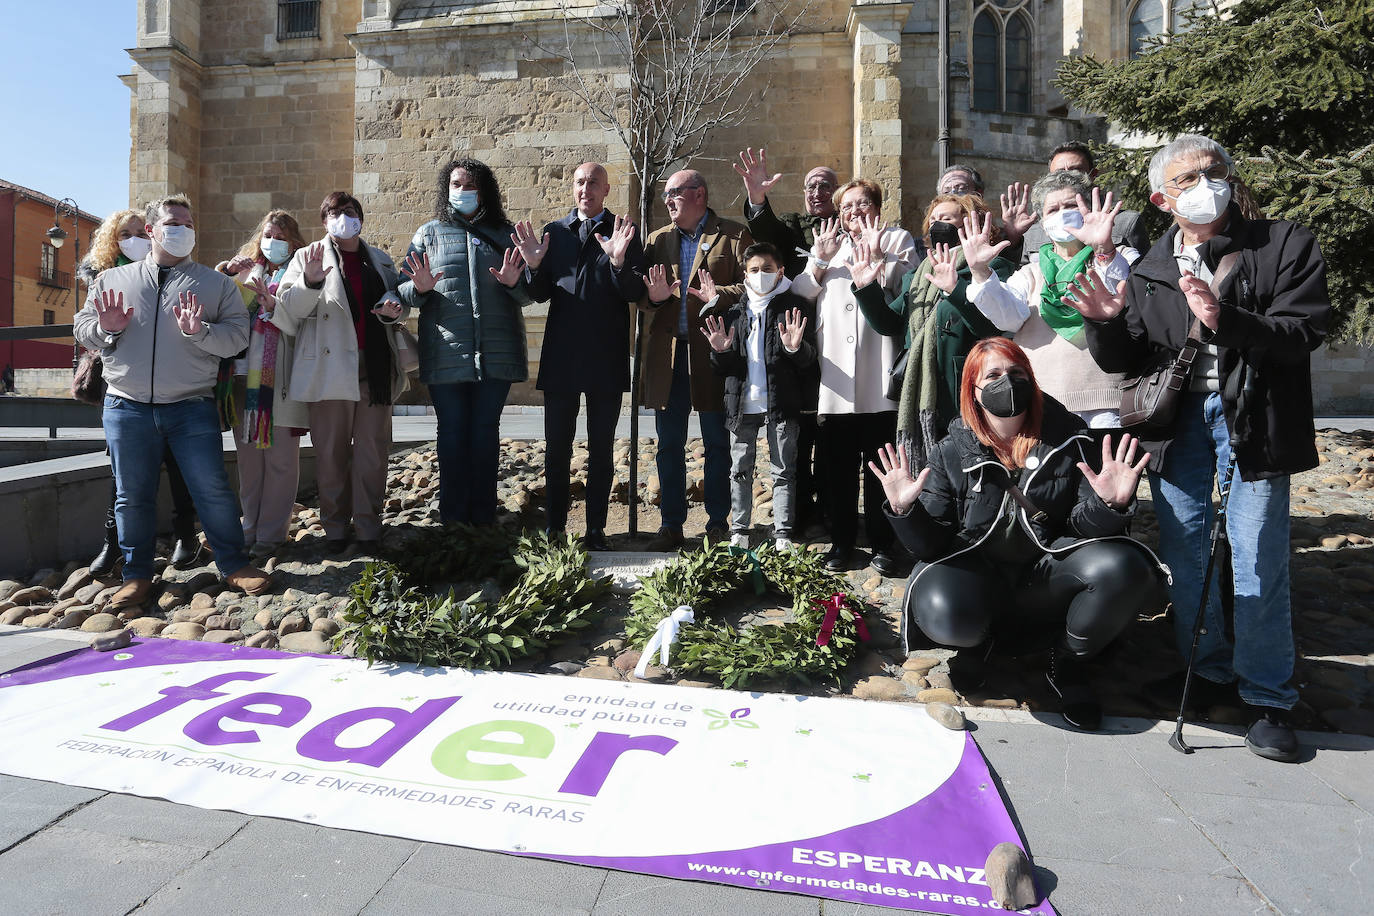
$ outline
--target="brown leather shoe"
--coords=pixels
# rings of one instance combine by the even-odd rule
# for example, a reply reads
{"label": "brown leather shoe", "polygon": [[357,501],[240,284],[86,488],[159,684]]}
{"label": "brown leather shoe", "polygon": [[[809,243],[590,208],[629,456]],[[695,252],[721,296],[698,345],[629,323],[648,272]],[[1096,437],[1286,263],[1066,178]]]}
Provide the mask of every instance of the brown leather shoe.
{"label": "brown leather shoe", "polygon": [[232,588],[240,590],[251,596],[259,595],[271,590],[274,584],[269,573],[251,565],[246,565],[223,579],[225,584]]}
{"label": "brown leather shoe", "polygon": [[665,527],[660,529],[656,536],[648,542],[645,549],[651,552],[671,552],[679,550],[685,541],[681,528],[673,528]]}
{"label": "brown leather shoe", "polygon": [[113,595],[109,606],[111,610],[119,610],[125,608],[139,606],[145,603],[151,595],[153,584],[152,579],[135,579],[125,581],[122,587]]}

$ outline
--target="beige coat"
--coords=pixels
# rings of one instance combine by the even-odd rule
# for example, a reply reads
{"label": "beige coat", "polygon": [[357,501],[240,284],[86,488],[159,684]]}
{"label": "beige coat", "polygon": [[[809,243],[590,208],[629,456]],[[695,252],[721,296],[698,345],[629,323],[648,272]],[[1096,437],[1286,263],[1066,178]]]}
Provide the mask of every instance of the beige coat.
{"label": "beige coat", "polygon": [[[279,287],[272,322],[294,341],[288,389],[291,398],[306,403],[330,400],[359,400],[359,349],[338,254],[333,242],[326,237],[322,267],[329,270],[320,289],[312,289],[305,282],[303,271],[307,247],[296,251]],[[392,258],[377,247],[366,245],[367,253],[389,292],[394,294],[397,286],[397,274]],[[394,335],[387,334],[393,357],[392,401],[407,388],[408,380],[397,361]],[[398,322],[405,320],[407,311],[404,307]]]}
{"label": "beige coat", "polygon": [[[792,292],[816,304],[816,330],[821,371],[818,411],[822,415],[872,413],[897,410],[896,402],[886,397],[887,375],[900,349],[900,339],[882,335],[869,325],[855,299],[849,266],[853,260],[853,248],[846,238],[818,282],[812,273],[811,265],[793,280]],[[895,297],[904,275],[916,266],[916,246],[910,234],[898,227],[883,231],[880,247],[886,256],[881,283],[888,298]]]}

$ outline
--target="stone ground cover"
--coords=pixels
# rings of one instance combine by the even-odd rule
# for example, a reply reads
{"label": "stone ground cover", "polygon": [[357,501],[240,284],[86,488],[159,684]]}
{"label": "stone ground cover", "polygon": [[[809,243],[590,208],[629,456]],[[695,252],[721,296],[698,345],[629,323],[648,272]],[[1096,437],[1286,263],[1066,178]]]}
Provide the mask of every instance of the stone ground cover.
{"label": "stone ground cover", "polygon": [[[224,589],[211,565],[188,570],[162,569],[149,604],[114,614],[106,608],[119,579],[91,580],[84,557],[73,557],[64,569],[36,570],[27,581],[0,581],[0,623],[106,632],[127,625],[138,635],[232,643],[300,652],[328,652],[351,586],[371,558],[353,550],[339,557],[327,556],[317,510],[307,502],[296,509],[290,540],[267,565],[279,582],[273,593],[255,598]],[[1299,647],[1298,685],[1303,699],[1295,713],[1300,725],[1374,736],[1374,433],[1326,431],[1319,434],[1320,467],[1293,478],[1292,551],[1294,625]],[[951,651],[916,643],[904,658],[898,637],[903,580],[884,578],[867,565],[847,573],[854,593],[869,602],[872,641],[838,686],[799,689],[813,693],[895,701],[944,702],[999,708],[1054,709],[1043,675],[1045,653],[1032,651],[1013,657],[995,649],[987,680],[976,689],[950,677]],[[1155,612],[1141,617],[1094,666],[1095,678],[1108,714],[1172,717],[1176,711],[1154,704],[1141,685],[1180,667],[1162,592]],[[625,644],[622,627],[628,598],[607,597],[596,626],[520,664],[519,669],[593,678],[633,680],[640,647]],[[404,550],[406,543],[436,525],[437,470],[432,449],[423,447],[392,456],[385,551]],[[511,528],[543,526],[543,444],[503,439],[499,524]],[[641,442],[639,537],[627,535],[628,440],[617,443],[618,476],[607,532],[616,550],[641,550],[658,525],[658,487],[649,439]],[[740,595],[726,602],[719,612],[742,627],[786,622],[788,603],[781,595]],[[706,518],[700,503],[703,453],[699,440],[689,443],[689,547],[697,544]],[[587,455],[581,445],[575,453],[571,531],[581,532]],[[754,541],[768,536],[772,496],[756,481]],[[1134,532],[1152,546],[1157,532],[1146,486]],[[1205,712],[1211,722],[1241,724],[1241,709],[1215,707]],[[490,581],[452,584],[462,594],[496,588]],[[798,690],[797,683],[751,684],[757,690]],[[672,672],[650,666],[648,680],[672,680]],[[806,548],[826,550],[824,534],[816,531]],[[766,443],[760,443],[759,467],[766,468]]]}

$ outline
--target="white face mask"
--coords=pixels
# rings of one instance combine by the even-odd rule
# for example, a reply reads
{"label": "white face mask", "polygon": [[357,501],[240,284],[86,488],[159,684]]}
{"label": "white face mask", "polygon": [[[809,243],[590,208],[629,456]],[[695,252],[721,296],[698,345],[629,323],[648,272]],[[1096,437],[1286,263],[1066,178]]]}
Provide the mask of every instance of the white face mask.
{"label": "white face mask", "polygon": [[479,198],[478,191],[471,189],[457,190],[449,189],[449,204],[458,212],[464,216],[472,216],[479,208]]}
{"label": "white face mask", "polygon": [[1084,224],[1082,212],[1076,209],[1062,209],[1045,217],[1043,221],[1043,228],[1050,239],[1055,242],[1064,243],[1073,241],[1077,238],[1069,230],[1082,228]]}
{"label": "white face mask", "polygon": [[185,226],[161,226],[162,239],[160,241],[161,248],[169,254],[178,258],[183,258],[189,255],[195,246],[195,232],[193,228]]}
{"label": "white face mask", "polygon": [[337,239],[350,239],[359,235],[363,223],[359,218],[340,213],[329,216],[325,223],[328,234]]}
{"label": "white face mask", "polygon": [[151,249],[151,242],[148,238],[137,236],[132,236],[118,242],[119,247],[124,256],[133,261],[140,261],[144,259]]}
{"label": "white face mask", "polygon": [[773,290],[778,280],[779,273],[775,272],[759,271],[760,272],[746,274],[746,283],[749,289],[759,295],[766,295]]}
{"label": "white face mask", "polygon": [[1231,187],[1228,181],[1204,179],[1199,181],[1191,188],[1179,195],[1172,203],[1174,213],[1191,223],[1199,225],[1209,224],[1219,218],[1225,211],[1231,199]]}
{"label": "white face mask", "polygon": [[273,238],[264,236],[261,241],[261,249],[264,256],[270,262],[275,265],[282,264],[290,255],[289,244],[286,240]]}

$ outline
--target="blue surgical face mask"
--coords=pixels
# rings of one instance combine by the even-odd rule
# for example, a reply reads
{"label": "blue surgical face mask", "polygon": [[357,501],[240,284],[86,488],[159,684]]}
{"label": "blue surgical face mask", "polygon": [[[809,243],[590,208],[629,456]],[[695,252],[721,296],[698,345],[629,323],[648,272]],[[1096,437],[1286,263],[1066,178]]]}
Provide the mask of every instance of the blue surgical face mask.
{"label": "blue surgical face mask", "polygon": [[289,243],[283,239],[271,238],[264,236],[261,241],[261,249],[264,256],[270,262],[275,265],[281,265],[290,255]]}
{"label": "blue surgical face mask", "polygon": [[480,206],[478,191],[470,189],[457,190],[449,189],[449,203],[456,211],[464,216],[471,216],[476,213]]}

